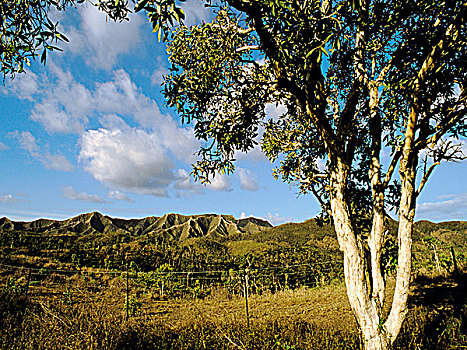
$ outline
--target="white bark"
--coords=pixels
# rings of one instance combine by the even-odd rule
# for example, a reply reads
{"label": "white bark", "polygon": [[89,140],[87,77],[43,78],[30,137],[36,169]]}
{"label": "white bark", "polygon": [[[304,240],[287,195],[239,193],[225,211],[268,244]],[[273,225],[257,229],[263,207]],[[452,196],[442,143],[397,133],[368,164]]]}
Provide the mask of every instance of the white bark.
{"label": "white bark", "polygon": [[364,344],[366,350],[380,350],[387,349],[387,339],[380,324],[380,313],[370,297],[369,287],[365,275],[366,268],[363,253],[363,248],[361,242],[358,238],[351,222],[350,213],[345,196],[345,191],[347,171],[346,167],[341,161],[337,160],[331,175],[331,186],[330,190],[331,204],[331,210],[340,247],[344,254],[344,273],[349,301],[362,333]]}
{"label": "white bark", "polygon": [[407,304],[410,288],[411,266],[411,253],[413,224],[415,213],[415,185],[417,161],[418,160],[417,153],[413,151],[413,146],[415,135],[415,131],[418,115],[418,108],[416,99],[410,112],[405,133],[405,138],[399,170],[401,182],[401,198],[399,208],[398,249],[398,261],[396,283],[391,311],[384,325],[389,337],[391,344],[395,341],[407,313]]}

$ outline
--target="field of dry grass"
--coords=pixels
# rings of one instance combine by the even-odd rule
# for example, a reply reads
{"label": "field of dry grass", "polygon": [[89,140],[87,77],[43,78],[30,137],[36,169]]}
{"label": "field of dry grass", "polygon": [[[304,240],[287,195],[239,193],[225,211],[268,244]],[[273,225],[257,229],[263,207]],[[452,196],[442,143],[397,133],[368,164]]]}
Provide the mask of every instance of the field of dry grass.
{"label": "field of dry grass", "polygon": [[[102,279],[79,276],[66,277],[51,275],[36,283],[31,283],[26,297],[24,287],[24,274],[18,272],[13,279],[3,280],[0,290],[0,349],[234,349],[356,349],[360,347],[357,329],[346,296],[345,287],[341,282],[309,289],[305,288],[249,296],[250,327],[246,327],[245,300],[242,295],[230,293],[224,288],[212,289],[210,294],[202,298],[163,298],[150,291],[139,290],[130,284],[128,309],[130,317],[126,319],[126,281],[124,276]],[[415,283],[411,298],[409,315],[396,349],[450,349],[465,348],[467,344],[466,326],[467,322],[466,275],[458,277],[419,278]]]}

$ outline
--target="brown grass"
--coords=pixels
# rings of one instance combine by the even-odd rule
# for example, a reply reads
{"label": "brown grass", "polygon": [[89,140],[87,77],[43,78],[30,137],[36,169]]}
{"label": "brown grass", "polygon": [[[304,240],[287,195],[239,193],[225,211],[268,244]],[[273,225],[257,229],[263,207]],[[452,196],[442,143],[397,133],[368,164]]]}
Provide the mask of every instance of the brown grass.
{"label": "brown grass", "polygon": [[[246,349],[359,349],[359,338],[346,296],[345,286],[341,283],[311,289],[303,288],[298,290],[250,296],[250,328],[246,328],[245,299],[240,295],[233,295],[220,288],[204,299],[185,298],[164,300],[155,294],[132,289],[130,294],[131,316],[127,322],[125,308],[126,287],[125,278],[116,277],[105,280],[79,276],[48,276],[37,285],[31,285],[28,298],[24,294],[24,290],[18,287],[24,282],[18,273],[16,288],[3,288],[0,294],[0,349]],[[466,326],[467,322],[466,275],[459,278],[429,278],[416,280],[410,303],[411,307],[404,327],[395,349],[449,349],[467,347]]]}

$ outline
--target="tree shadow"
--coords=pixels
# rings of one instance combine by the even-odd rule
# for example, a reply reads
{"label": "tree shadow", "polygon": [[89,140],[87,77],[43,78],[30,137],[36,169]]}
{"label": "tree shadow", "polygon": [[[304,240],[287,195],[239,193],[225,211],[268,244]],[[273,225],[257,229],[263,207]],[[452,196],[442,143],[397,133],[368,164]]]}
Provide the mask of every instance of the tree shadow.
{"label": "tree shadow", "polygon": [[448,349],[467,346],[467,273],[450,276],[441,276],[432,278],[424,276],[418,278],[413,282],[414,288],[409,298],[409,306],[410,310],[403,331],[402,342],[405,345],[400,348],[429,349]]}

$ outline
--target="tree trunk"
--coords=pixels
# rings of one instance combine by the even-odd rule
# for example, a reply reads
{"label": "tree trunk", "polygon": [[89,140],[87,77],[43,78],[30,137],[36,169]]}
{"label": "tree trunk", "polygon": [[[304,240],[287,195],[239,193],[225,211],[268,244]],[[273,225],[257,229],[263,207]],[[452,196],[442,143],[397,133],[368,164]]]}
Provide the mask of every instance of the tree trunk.
{"label": "tree trunk", "polygon": [[401,182],[401,198],[399,206],[398,250],[398,261],[396,283],[391,311],[386,321],[384,326],[388,334],[391,344],[394,342],[400,331],[403,322],[407,313],[407,302],[410,289],[411,267],[411,255],[413,223],[415,214],[415,205],[416,199],[415,190],[416,171],[418,159],[418,154],[413,148],[413,143],[418,113],[418,108],[416,104],[411,108],[405,134],[405,140],[399,167],[399,171]]}
{"label": "tree trunk", "polygon": [[366,263],[365,265],[362,243],[356,233],[351,221],[349,209],[345,195],[346,180],[348,168],[341,160],[335,160],[334,167],[332,165],[330,189],[331,208],[335,229],[339,243],[340,248],[344,253],[344,274],[348,297],[352,310],[355,315],[363,337],[364,349],[369,350],[383,350],[388,348],[388,342],[384,330],[380,325],[380,315],[375,304],[372,302],[366,277]]}
{"label": "tree trunk", "polygon": [[369,171],[369,176],[373,199],[373,215],[372,226],[368,241],[368,245],[370,250],[371,272],[371,296],[379,314],[381,316],[385,297],[385,282],[383,276],[381,264],[382,247],[384,238],[385,227],[384,190],[381,181],[381,166],[380,162],[381,144],[382,133],[381,118],[379,111],[379,94],[378,90],[379,84],[373,81],[368,84],[370,95],[370,127],[372,131],[371,154],[371,159]]}
{"label": "tree trunk", "polygon": [[407,302],[410,289],[411,265],[411,254],[413,222],[415,211],[413,185],[413,181],[406,181],[402,186],[402,191],[401,202],[399,211],[398,250],[398,261],[396,283],[391,310],[385,325],[391,343],[393,343],[400,331],[404,319],[407,313]]}

